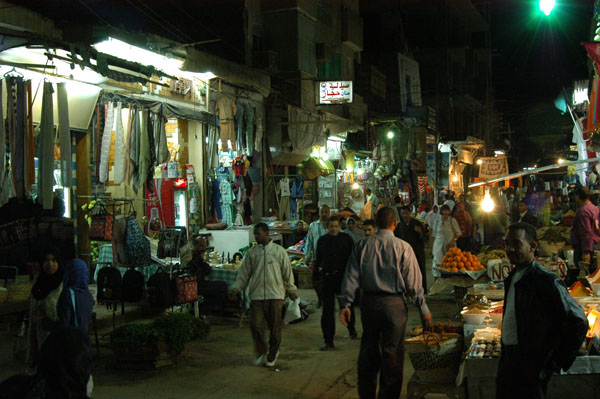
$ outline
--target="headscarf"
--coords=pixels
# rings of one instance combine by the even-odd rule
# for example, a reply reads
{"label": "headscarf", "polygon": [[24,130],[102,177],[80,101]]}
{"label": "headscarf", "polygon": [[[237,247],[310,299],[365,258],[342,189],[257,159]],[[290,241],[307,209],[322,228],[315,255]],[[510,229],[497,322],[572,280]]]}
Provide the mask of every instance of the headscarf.
{"label": "headscarf", "polygon": [[89,290],[88,283],[89,285],[89,274],[86,263],[80,259],[72,259],[65,267],[63,283],[63,290],[72,289],[78,291],[85,292]]}
{"label": "headscarf", "polygon": [[31,292],[33,298],[39,301],[43,300],[53,291],[58,287],[63,280],[63,269],[60,261],[58,258],[58,253],[54,251],[45,251],[42,256],[41,263],[43,265],[46,255],[50,254],[55,256],[58,263],[58,270],[53,274],[48,274],[43,269],[37,278]]}
{"label": "headscarf", "polygon": [[[358,228],[358,224],[356,219],[354,217],[350,217],[346,219],[346,224],[348,227],[342,232],[344,232],[350,235],[353,241],[356,242],[360,240],[365,237],[364,232],[360,229]],[[348,223],[351,219],[352,220],[356,223],[356,228],[352,232],[349,228]]]}

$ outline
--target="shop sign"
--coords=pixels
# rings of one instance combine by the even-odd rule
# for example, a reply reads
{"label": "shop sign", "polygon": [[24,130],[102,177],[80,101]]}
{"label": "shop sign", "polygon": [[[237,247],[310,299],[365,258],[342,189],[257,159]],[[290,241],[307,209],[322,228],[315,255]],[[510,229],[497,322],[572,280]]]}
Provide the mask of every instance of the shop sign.
{"label": "shop sign", "polygon": [[349,103],[353,103],[353,92],[352,81],[326,81],[324,82],[319,82],[319,105]]}
{"label": "shop sign", "polygon": [[506,157],[488,157],[484,158],[479,158],[483,161],[479,168],[479,178],[484,179],[489,179],[494,178],[508,174],[508,165]]}
{"label": "shop sign", "polygon": [[491,280],[496,282],[503,281],[506,279],[514,267],[510,263],[507,259],[492,259],[488,261],[487,268],[488,272],[488,276]]}

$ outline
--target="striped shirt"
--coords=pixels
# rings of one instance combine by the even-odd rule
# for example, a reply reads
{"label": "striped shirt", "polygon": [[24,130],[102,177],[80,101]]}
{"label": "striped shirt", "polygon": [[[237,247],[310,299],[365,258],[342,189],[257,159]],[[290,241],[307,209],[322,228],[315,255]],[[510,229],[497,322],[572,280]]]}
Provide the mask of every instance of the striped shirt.
{"label": "striped shirt", "polygon": [[321,223],[321,220],[318,220],[311,223],[309,227],[307,235],[307,239],[305,248],[305,258],[315,260],[316,253],[318,240],[323,236],[328,233],[328,231],[324,223]]}

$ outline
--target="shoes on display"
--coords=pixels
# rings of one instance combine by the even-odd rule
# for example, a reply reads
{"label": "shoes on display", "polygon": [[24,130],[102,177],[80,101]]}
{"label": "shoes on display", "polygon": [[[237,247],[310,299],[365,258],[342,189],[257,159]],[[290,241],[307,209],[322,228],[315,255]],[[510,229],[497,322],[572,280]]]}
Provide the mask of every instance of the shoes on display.
{"label": "shoes on display", "polygon": [[278,351],[275,356],[275,358],[271,361],[267,361],[265,364],[266,367],[274,367],[277,359],[279,355],[279,351]]}

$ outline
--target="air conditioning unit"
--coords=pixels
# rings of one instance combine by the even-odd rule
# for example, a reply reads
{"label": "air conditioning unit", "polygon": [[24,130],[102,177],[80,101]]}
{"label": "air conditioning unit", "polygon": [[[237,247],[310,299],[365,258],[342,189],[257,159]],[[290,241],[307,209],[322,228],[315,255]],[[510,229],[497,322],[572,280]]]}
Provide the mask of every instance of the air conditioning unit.
{"label": "air conditioning unit", "polygon": [[255,68],[264,69],[270,71],[277,71],[279,62],[279,54],[276,52],[268,50],[264,51],[254,51],[253,63]]}

